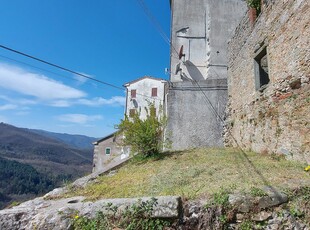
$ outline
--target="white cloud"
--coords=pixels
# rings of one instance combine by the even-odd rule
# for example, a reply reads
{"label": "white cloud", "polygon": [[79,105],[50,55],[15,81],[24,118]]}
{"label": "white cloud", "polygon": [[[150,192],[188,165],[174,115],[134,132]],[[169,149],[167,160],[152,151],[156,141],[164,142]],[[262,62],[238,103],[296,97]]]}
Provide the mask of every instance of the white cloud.
{"label": "white cloud", "polygon": [[114,96],[113,98],[107,99],[100,97],[95,98],[91,99],[80,99],[76,102],[83,105],[94,106],[108,105],[119,106],[124,106],[125,104],[125,97],[119,96]]}
{"label": "white cloud", "polygon": [[105,105],[118,106],[124,106],[125,104],[125,97],[117,96],[116,96],[109,99],[101,98],[103,97],[98,97],[90,99],[83,98],[75,100],[56,100],[49,102],[50,107],[51,106],[58,107],[69,107],[73,105],[83,105],[87,106],[96,107]]}
{"label": "white cloud", "polygon": [[[42,104],[54,107],[58,107],[62,108],[69,107],[76,105],[80,105],[96,107],[107,105],[114,106],[125,106],[125,97],[119,96],[115,96],[109,99],[101,97],[90,98],[86,98],[86,93],[69,86],[65,85],[62,83],[46,77],[46,76],[30,72],[15,66],[13,66],[6,64],[0,63],[0,87],[20,93],[25,98],[22,98],[16,95],[12,98],[5,95],[0,95],[0,99],[6,101],[6,104],[11,104],[11,106],[0,107],[0,110],[16,109],[20,110],[24,105],[38,105]],[[86,79],[74,74],[74,76],[82,85]],[[82,73],[85,75],[92,77],[94,76]]]}
{"label": "white cloud", "polygon": [[101,115],[94,115],[76,114],[64,114],[57,117],[57,119],[61,121],[66,122],[74,123],[84,125],[88,123],[89,122],[100,120],[103,118]]}
{"label": "white cloud", "polygon": [[52,101],[48,104],[51,106],[56,107],[70,107],[73,103],[72,101],[66,100],[54,100],[56,101]]}
{"label": "white cloud", "polygon": [[10,104],[4,104],[6,105],[1,105],[0,107],[0,111],[11,110],[15,109],[18,107],[16,105]]}
{"label": "white cloud", "polygon": [[4,95],[0,95],[0,99],[1,99],[8,102],[13,104],[24,105],[33,105],[38,103],[39,102],[35,100],[23,99],[13,99]]}
{"label": "white cloud", "polygon": [[34,73],[28,72],[20,68],[15,67],[8,65],[0,64],[0,87],[2,87],[23,94],[36,97],[36,98],[44,100],[65,99],[69,99],[80,98],[86,96],[84,92],[65,85],[63,83],[50,79],[45,76]]}
{"label": "white cloud", "polygon": [[[78,85],[82,85],[83,84],[88,80],[87,78],[80,75],[75,74],[73,75],[75,79],[76,81],[77,79]],[[94,76],[84,73],[81,72],[80,74],[84,75],[91,78],[94,78]]]}

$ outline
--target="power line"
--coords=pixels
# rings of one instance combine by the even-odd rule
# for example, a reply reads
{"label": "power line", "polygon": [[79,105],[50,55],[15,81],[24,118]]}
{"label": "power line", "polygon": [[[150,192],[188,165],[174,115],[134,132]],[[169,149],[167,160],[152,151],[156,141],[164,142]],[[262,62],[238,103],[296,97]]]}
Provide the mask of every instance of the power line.
{"label": "power line", "polygon": [[[26,57],[40,62],[65,71],[68,72],[69,72],[82,77],[96,82],[107,86],[115,88],[119,90],[124,91],[125,88],[117,86],[107,82],[102,81],[97,79],[75,71],[69,69],[61,66],[44,60],[25,53],[8,47],[1,45],[0,44],[0,48],[6,49],[7,50],[18,54]],[[47,70],[21,61],[1,55],[0,56],[5,58],[16,62],[19,63],[30,66],[37,69],[44,71],[60,76],[74,80],[75,79],[62,75],[58,74],[52,71]],[[161,101],[160,99],[145,95],[137,92],[136,94],[141,96],[155,100],[157,100]]]}
{"label": "power line", "polygon": [[33,68],[46,72],[62,77],[66,78],[71,80],[78,81],[78,80],[71,77],[66,76],[61,74],[59,74],[55,72],[41,68],[30,64],[19,60],[2,55],[0,55],[0,57],[7,59],[11,61],[13,61],[20,64],[26,65]]}
{"label": "power line", "polygon": [[169,46],[170,44],[170,40],[163,30],[159,23],[148,8],[144,1],[145,0],[137,0],[144,12],[149,19],[153,24],[160,34],[165,41]]}
{"label": "power line", "polygon": [[137,0],[137,1],[146,15],[159,33],[160,35],[167,44],[172,47],[173,51],[178,55],[178,52],[174,46],[173,46],[171,41],[162,28],[160,24],[149,9],[145,3],[144,0]]}
{"label": "power line", "polygon": [[95,81],[108,86],[121,90],[123,90],[124,89],[120,87],[103,81],[99,80],[81,73],[79,73],[75,71],[69,69],[56,64],[54,64],[50,62],[44,60],[33,56],[17,50],[1,45],[0,44],[0,48],[2,48],[18,54],[35,60],[43,63],[54,67],[74,74],[91,80]]}
{"label": "power line", "polygon": [[[252,167],[257,174],[259,175],[263,182],[267,185],[269,185],[268,181],[265,178],[259,171],[248,157],[245,152],[241,147],[234,136],[233,135],[230,130],[228,130],[228,134],[232,137],[233,141],[235,142],[237,146],[241,151],[243,155],[247,161]],[[223,118],[219,115],[212,103],[197,81],[193,79],[194,81],[197,85],[199,89],[203,94],[205,98],[207,103],[209,104],[213,111],[215,115],[215,117],[218,117],[223,124],[224,126],[225,122]],[[153,17],[151,13],[146,6],[143,0],[136,0],[139,2],[146,14],[148,16],[155,26],[156,28],[159,26],[160,26],[158,22],[157,24],[155,18]],[[166,42],[168,41],[174,51],[178,54],[177,50],[175,48],[169,39],[167,39],[167,37],[160,27],[159,28],[158,30],[161,35]],[[277,191],[272,187],[271,187],[273,191],[276,195],[279,195]],[[218,76],[217,72],[214,70],[213,70],[217,76]],[[164,33],[164,35],[161,34]],[[152,21],[154,21],[155,19],[155,22]]]}

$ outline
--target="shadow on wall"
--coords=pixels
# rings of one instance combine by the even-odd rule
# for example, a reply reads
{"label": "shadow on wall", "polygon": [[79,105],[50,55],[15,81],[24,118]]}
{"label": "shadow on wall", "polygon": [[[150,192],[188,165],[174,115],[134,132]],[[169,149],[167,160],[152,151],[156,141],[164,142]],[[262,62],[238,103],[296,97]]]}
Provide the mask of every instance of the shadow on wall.
{"label": "shadow on wall", "polygon": [[192,62],[187,60],[185,63],[187,70],[191,78],[195,81],[199,81],[204,80],[204,78],[200,71]]}

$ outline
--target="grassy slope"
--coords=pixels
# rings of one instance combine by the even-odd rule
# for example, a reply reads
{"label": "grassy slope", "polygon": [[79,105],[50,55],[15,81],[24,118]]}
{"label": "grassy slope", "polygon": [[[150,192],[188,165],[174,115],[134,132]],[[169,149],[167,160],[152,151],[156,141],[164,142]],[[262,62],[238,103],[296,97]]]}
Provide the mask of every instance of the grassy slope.
{"label": "grassy slope", "polygon": [[260,188],[266,184],[283,189],[289,186],[297,185],[303,181],[309,184],[309,173],[304,171],[305,164],[285,160],[275,156],[265,156],[249,152],[245,154],[236,149],[195,149],[182,152],[164,154],[160,159],[155,159],[143,162],[131,161],[117,170],[114,175],[104,175],[98,178],[96,182],[81,190],[72,191],[65,196],[80,195],[86,196],[92,199],[105,198],[128,197],[169,195],[180,195],[190,199],[201,198],[205,198],[218,191],[221,187],[241,191],[248,192],[251,187]]}

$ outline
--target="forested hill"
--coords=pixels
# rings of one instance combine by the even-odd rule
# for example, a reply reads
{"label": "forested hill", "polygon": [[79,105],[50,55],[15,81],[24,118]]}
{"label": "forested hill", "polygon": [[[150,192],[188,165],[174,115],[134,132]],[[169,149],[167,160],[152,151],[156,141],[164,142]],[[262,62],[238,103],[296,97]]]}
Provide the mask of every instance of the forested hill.
{"label": "forested hill", "polygon": [[31,198],[37,195],[45,193],[55,187],[56,183],[56,178],[51,178],[44,174],[40,173],[31,166],[29,165],[20,163],[16,161],[7,160],[0,157],[0,209],[5,207],[9,202],[16,200],[22,200],[25,198]]}
{"label": "forested hill", "polygon": [[82,151],[71,147],[63,143],[53,139],[32,132],[26,129],[18,128],[4,123],[0,123],[0,156],[7,158],[13,158],[19,161],[30,161],[34,160],[39,161],[50,161],[56,163],[64,164],[87,165],[91,164],[92,160],[92,150],[86,151]]}
{"label": "forested hill", "polygon": [[[38,183],[45,184],[46,189],[50,189],[61,184],[63,181],[72,180],[85,175],[91,173],[92,165],[93,150],[91,149],[83,150],[74,148],[64,143],[46,136],[43,136],[23,128],[18,128],[4,123],[0,123],[0,156],[4,165],[3,160],[17,161],[13,164],[6,162],[7,167],[11,167],[18,162],[29,166],[38,173],[40,180],[34,180]],[[13,194],[6,194],[2,184],[0,184],[0,196],[4,198]],[[34,195],[37,191],[36,184],[32,189]],[[19,179],[10,180],[19,183]],[[49,180],[52,182],[51,184],[43,182]],[[27,172],[33,171],[29,169],[25,171]],[[17,167],[23,167],[26,165],[20,166]],[[28,189],[26,195],[29,192]]]}

